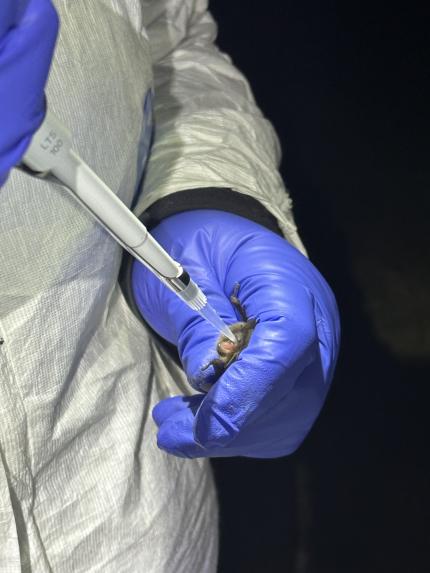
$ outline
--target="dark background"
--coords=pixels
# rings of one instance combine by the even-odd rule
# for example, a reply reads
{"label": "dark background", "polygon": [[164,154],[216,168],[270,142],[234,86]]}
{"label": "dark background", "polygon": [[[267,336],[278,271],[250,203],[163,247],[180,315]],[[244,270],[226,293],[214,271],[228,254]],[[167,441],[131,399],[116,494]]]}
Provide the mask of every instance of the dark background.
{"label": "dark background", "polygon": [[265,461],[238,459],[213,461],[221,505],[221,545],[220,572],[355,573],[427,573],[430,569],[430,471],[427,423],[430,400],[430,323],[429,188],[429,33],[425,9],[413,4],[302,0],[229,2],[212,0],[209,6],[220,27],[218,44],[248,77],[259,105],[277,129],[284,155],[281,171],[294,201],[296,221],[311,258],[327,278],[338,298],[343,328],[341,355],[331,393],[317,424],[299,451],[289,458]]}

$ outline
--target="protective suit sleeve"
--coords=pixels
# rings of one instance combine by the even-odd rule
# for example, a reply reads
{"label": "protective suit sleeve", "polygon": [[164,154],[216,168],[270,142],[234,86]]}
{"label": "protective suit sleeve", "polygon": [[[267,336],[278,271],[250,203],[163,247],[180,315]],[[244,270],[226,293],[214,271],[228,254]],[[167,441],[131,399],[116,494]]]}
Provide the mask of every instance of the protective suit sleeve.
{"label": "protective suit sleeve", "polygon": [[211,201],[211,207],[230,210],[239,214],[235,206],[237,193],[254,199],[270,213],[287,239],[303,253],[304,248],[297,233],[292,214],[290,199],[279,174],[280,146],[272,125],[263,115],[256,104],[247,80],[235,67],[228,56],[220,52],[215,43],[217,27],[207,8],[207,0],[166,0],[162,2],[145,2],[145,25],[150,39],[154,71],[154,89],[155,137],[140,196],[135,206],[138,215],[169,197],[171,206],[175,200],[188,209],[183,191],[197,189],[201,200],[191,208],[205,208],[205,191],[211,189],[212,198],[217,196],[216,189],[230,190],[230,200],[217,199],[218,205]]}

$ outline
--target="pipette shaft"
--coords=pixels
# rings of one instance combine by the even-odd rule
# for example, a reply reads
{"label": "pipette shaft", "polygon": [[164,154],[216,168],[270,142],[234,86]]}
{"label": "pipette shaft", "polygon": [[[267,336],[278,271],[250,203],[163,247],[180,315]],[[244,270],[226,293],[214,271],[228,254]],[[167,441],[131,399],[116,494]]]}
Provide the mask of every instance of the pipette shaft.
{"label": "pipette shaft", "polygon": [[180,264],[174,260],[150,234],[144,225],[78,155],[72,148],[72,138],[69,130],[48,110],[44,123],[35,134],[22,162],[34,174],[53,177],[70,191],[81,204],[91,213],[124,248],[149,269],[192,309],[198,312],[220,332],[234,342],[236,337],[209,304],[205,295]]}

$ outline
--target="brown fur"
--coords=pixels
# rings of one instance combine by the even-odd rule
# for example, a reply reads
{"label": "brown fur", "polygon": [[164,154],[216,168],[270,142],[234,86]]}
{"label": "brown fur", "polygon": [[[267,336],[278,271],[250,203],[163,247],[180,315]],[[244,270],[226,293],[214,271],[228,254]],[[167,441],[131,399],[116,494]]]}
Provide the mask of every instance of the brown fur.
{"label": "brown fur", "polygon": [[232,344],[227,337],[222,334],[218,341],[216,349],[219,357],[215,358],[202,368],[203,371],[212,365],[217,370],[222,372],[231,364],[236,360],[242,350],[247,347],[258,319],[248,319],[245,311],[237,296],[240,286],[237,282],[230,298],[231,303],[236,307],[243,320],[228,326],[236,337],[237,342]]}

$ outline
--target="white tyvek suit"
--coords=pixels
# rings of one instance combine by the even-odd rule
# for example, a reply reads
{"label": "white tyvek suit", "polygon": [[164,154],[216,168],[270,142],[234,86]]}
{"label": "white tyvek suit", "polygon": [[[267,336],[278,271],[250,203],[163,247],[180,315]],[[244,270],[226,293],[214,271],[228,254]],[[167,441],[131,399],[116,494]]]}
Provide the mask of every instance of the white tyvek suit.
{"label": "white tyvek suit", "polygon": [[[158,451],[151,409],[164,396],[190,391],[184,376],[131,312],[117,283],[121,249],[64,190],[14,171],[0,193],[0,338],[0,356],[0,572],[9,572],[204,572],[215,571],[217,550],[217,512],[215,491],[207,460],[182,460]],[[127,205],[137,196],[135,211],[139,213],[167,194],[193,188],[226,187],[257,198],[276,218],[287,238],[302,250],[292,219],[289,200],[277,171],[279,147],[272,128],[257,109],[246,81],[213,44],[216,30],[204,0],[56,0],[62,26],[47,92],[50,107],[72,130],[77,151]],[[153,87],[157,132],[146,168],[143,186],[138,186],[145,163],[149,106],[143,103]]]}

